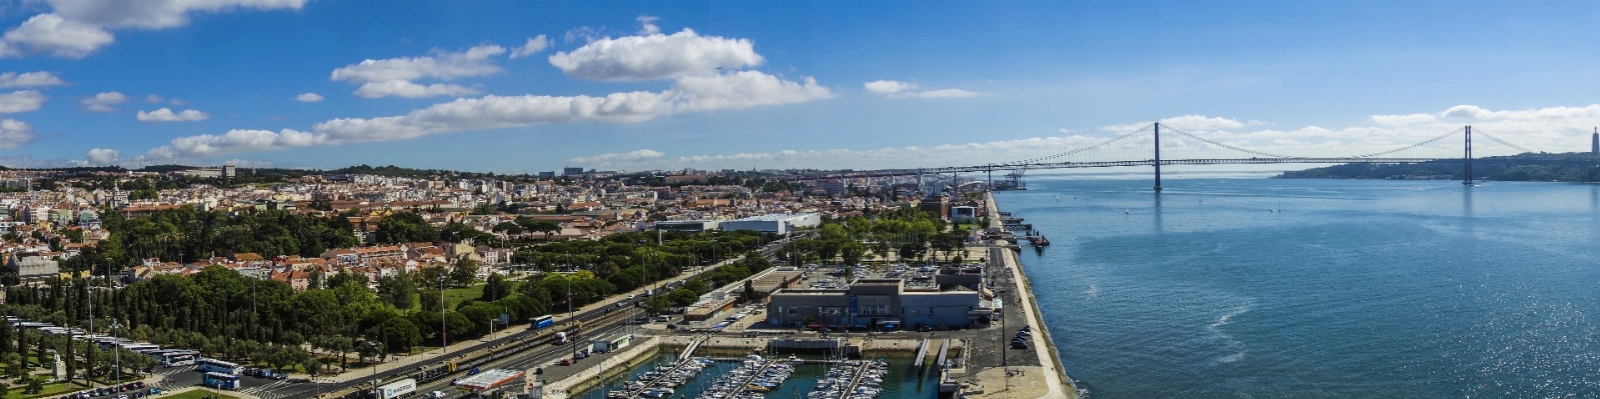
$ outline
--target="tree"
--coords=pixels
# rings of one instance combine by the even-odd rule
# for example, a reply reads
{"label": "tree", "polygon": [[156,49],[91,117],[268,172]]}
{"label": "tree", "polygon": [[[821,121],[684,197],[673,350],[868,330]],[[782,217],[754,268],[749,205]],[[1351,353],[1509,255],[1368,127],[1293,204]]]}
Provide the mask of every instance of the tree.
{"label": "tree", "polygon": [[667,294],[666,296],[674,306],[682,307],[690,305],[698,300],[699,295],[692,291],[686,288],[679,288]]}
{"label": "tree", "polygon": [[459,286],[463,286],[471,283],[476,277],[479,267],[476,261],[469,259],[461,259],[456,263],[455,267],[451,272],[449,276],[452,283]]}
{"label": "tree", "polygon": [[387,243],[420,242],[431,242],[439,238],[439,232],[418,213],[402,212],[385,217],[379,221],[377,233],[377,241]]}
{"label": "tree", "polygon": [[380,333],[377,338],[384,344],[389,351],[395,351],[408,350],[420,344],[422,339],[419,329],[414,323],[404,318],[396,317],[387,320],[380,324],[379,329]]}
{"label": "tree", "polygon": [[510,295],[512,288],[512,283],[499,273],[491,273],[487,279],[481,299],[484,301],[495,301]]}
{"label": "tree", "polygon": [[645,302],[645,306],[647,311],[653,314],[657,314],[665,311],[674,303],[665,295],[658,295],[649,298]]}
{"label": "tree", "polygon": [[377,289],[379,299],[384,303],[392,306],[398,309],[410,309],[414,304],[411,294],[417,291],[410,274],[402,271],[390,276],[379,277],[378,290]]}

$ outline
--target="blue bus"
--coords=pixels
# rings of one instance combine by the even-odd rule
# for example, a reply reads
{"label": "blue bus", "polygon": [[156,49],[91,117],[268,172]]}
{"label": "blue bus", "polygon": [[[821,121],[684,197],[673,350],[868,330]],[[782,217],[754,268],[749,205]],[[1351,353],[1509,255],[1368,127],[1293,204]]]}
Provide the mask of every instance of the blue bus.
{"label": "blue bus", "polygon": [[236,375],[232,375],[214,372],[206,372],[202,381],[203,385],[222,390],[238,390],[241,388],[240,377]]}
{"label": "blue bus", "polygon": [[207,373],[218,373],[232,375],[238,375],[241,370],[241,366],[237,364],[220,360],[207,358],[200,358],[195,361],[196,371]]}
{"label": "blue bus", "polygon": [[532,324],[532,329],[540,329],[547,328],[553,325],[553,317],[550,315],[543,315],[545,316],[540,316],[533,319]]}

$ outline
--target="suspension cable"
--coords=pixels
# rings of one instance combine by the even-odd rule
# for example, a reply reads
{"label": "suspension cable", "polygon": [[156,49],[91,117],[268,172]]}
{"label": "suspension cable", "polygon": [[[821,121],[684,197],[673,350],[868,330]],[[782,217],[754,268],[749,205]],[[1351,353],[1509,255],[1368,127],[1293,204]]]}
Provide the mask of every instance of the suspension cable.
{"label": "suspension cable", "polygon": [[1475,134],[1478,134],[1488,138],[1493,141],[1506,146],[1520,151],[1524,153],[1529,153],[1536,152],[1507,142],[1496,137],[1483,132],[1480,130],[1475,132]]}
{"label": "suspension cable", "polygon": [[1233,150],[1252,154],[1265,156],[1275,158],[1301,158],[1296,156],[1277,154],[1251,150],[1226,144],[1220,143],[1197,136],[1169,126],[1168,129],[1188,137],[1213,145]]}
{"label": "suspension cable", "polygon": [[1129,137],[1149,129],[1155,124],[1147,125],[1142,128],[1116,137],[1100,143],[1066,152],[1047,156],[1024,160],[1006,163],[1000,165],[1010,165],[1036,163],[1047,160],[1054,159],[1071,155],[1095,149]]}
{"label": "suspension cable", "polygon": [[1460,129],[1457,129],[1445,134],[1422,142],[1399,148],[1391,150],[1367,154],[1352,156],[1346,158],[1370,158],[1415,148],[1432,143],[1462,132],[1464,128]]}

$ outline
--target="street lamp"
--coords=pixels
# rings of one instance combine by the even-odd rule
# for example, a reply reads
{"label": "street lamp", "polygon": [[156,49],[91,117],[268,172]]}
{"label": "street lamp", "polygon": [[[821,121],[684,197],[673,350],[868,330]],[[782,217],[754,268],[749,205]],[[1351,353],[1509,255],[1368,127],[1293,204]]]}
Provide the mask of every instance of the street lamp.
{"label": "street lamp", "polygon": [[442,354],[448,354],[447,327],[445,313],[444,286],[445,276],[440,274],[439,279],[440,286],[439,293],[441,312],[441,342]]}

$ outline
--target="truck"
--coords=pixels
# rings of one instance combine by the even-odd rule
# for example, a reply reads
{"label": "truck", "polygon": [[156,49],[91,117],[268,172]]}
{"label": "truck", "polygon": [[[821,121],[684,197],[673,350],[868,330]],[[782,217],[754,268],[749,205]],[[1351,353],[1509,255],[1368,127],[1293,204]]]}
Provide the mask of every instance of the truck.
{"label": "truck", "polygon": [[416,379],[407,378],[402,380],[387,384],[378,387],[376,399],[392,399],[410,395],[416,392]]}
{"label": "truck", "polygon": [[568,333],[566,332],[557,332],[554,337],[552,344],[561,345],[565,344],[569,342]]}

